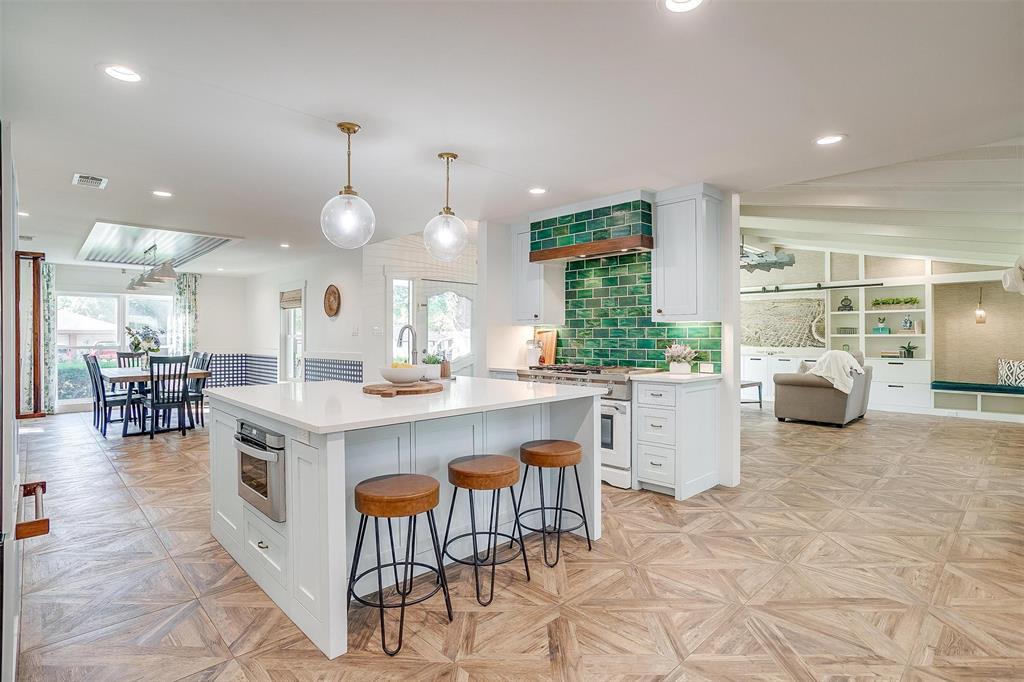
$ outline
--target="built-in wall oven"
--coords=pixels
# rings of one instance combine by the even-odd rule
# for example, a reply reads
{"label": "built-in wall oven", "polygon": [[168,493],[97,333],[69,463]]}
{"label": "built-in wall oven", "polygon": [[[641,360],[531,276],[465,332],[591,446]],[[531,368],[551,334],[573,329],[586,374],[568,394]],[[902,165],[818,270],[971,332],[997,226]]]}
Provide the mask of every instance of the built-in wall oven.
{"label": "built-in wall oven", "polygon": [[602,478],[607,484],[626,489],[632,486],[632,471],[631,402],[612,399],[601,399],[600,437],[601,445]]}
{"label": "built-in wall oven", "polygon": [[239,464],[238,495],[246,502],[269,519],[276,522],[285,522],[285,436],[239,418],[236,424],[234,442]]}

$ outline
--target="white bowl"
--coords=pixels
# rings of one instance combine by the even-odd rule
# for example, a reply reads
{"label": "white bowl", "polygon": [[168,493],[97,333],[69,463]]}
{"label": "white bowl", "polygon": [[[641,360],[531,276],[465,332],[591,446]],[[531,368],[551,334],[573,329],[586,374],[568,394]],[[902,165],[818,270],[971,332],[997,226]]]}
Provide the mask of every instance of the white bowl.
{"label": "white bowl", "polygon": [[423,375],[423,370],[421,366],[415,366],[411,367],[382,367],[379,371],[382,377],[387,381],[396,385],[407,385],[415,383],[419,381]]}

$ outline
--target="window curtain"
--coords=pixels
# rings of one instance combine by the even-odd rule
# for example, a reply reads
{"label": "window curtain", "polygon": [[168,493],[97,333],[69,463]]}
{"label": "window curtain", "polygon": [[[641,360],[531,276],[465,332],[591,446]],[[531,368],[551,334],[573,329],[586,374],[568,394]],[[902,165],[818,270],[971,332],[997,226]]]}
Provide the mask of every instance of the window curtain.
{"label": "window curtain", "polygon": [[198,314],[197,298],[200,275],[193,273],[181,273],[176,277],[173,305],[173,316],[170,333],[170,349],[172,353],[179,355],[186,355],[192,352],[197,334]]}
{"label": "window curtain", "polygon": [[51,263],[42,262],[40,270],[41,329],[42,390],[42,410],[48,414],[53,414],[55,410],[57,380],[56,373],[57,364],[56,347],[57,304],[55,288],[55,267]]}

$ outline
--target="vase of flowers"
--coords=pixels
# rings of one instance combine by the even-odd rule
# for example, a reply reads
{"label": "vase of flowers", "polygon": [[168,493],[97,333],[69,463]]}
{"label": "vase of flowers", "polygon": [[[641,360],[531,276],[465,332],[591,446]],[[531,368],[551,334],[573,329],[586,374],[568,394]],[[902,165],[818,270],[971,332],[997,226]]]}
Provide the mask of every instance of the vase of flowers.
{"label": "vase of flowers", "polygon": [[125,330],[128,338],[129,346],[132,352],[137,353],[143,352],[147,354],[142,358],[142,365],[147,368],[149,355],[160,351],[160,339],[157,331],[147,325],[143,325],[135,330],[126,325]]}
{"label": "vase of flowers", "polygon": [[669,364],[669,374],[690,374],[692,371],[692,363],[702,360],[702,353],[686,345],[674,344],[665,349],[664,354],[666,360]]}

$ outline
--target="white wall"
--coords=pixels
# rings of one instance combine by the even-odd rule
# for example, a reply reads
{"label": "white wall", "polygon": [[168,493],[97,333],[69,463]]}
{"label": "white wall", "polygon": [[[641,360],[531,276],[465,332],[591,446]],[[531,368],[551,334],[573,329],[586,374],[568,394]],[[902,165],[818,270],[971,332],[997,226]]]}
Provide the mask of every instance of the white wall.
{"label": "white wall", "polygon": [[[279,294],[282,286],[302,282],[306,283],[306,352],[307,356],[359,360],[362,355],[362,250],[343,250],[330,247],[330,252],[325,256],[250,277],[245,280],[245,291],[243,309],[246,323],[239,333],[242,351],[255,354],[278,355],[280,323]],[[340,312],[335,318],[328,318],[323,309],[323,295],[328,285],[333,283],[340,289],[342,299]]]}
{"label": "white wall", "polygon": [[487,376],[488,368],[509,368],[525,366],[526,341],[533,338],[533,326],[512,324],[514,288],[512,283],[513,271],[512,255],[513,245],[511,226],[506,224],[482,222],[478,231],[481,296],[485,318],[485,347],[483,361],[478,364],[477,376]]}

